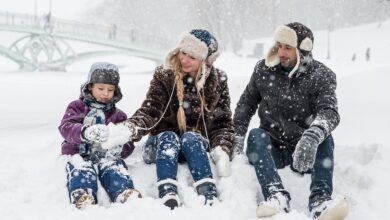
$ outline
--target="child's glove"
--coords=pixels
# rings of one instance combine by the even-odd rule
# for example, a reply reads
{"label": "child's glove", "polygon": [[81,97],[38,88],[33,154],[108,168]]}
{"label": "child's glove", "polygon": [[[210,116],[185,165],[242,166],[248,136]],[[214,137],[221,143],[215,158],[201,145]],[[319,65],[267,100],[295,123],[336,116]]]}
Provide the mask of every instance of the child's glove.
{"label": "child's glove", "polygon": [[312,126],[304,131],[301,138],[297,144],[295,150],[293,154],[293,168],[300,172],[305,172],[313,168],[315,160],[317,149],[320,143],[324,141],[325,137],[324,133],[322,129],[316,126]]}
{"label": "child's glove", "polygon": [[225,177],[230,176],[230,160],[229,156],[227,152],[223,150],[221,146],[216,146],[210,153],[211,157],[217,168],[218,174],[221,177]]}
{"label": "child's glove", "polygon": [[86,127],[83,130],[82,135],[85,140],[90,143],[101,143],[107,140],[109,133],[108,128],[106,125],[102,124],[96,124],[94,125],[93,125]]}
{"label": "child's glove", "polygon": [[123,145],[132,140],[136,133],[136,129],[133,123],[119,123],[117,124],[109,123],[108,127],[109,131],[109,135],[106,141],[101,144],[102,148],[107,149],[121,145]]}

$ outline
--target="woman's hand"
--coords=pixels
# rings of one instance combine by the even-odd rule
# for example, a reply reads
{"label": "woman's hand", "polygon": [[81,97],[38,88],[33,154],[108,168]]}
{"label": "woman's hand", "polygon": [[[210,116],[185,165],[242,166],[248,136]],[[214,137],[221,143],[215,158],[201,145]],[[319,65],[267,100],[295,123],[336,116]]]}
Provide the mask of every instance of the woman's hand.
{"label": "woman's hand", "polygon": [[213,161],[216,165],[218,174],[220,177],[225,177],[230,176],[231,171],[230,164],[230,158],[227,152],[223,150],[223,147],[219,146],[218,146],[211,150],[210,154]]}
{"label": "woman's hand", "polygon": [[[136,127],[131,123],[120,123],[116,124],[110,123],[107,125],[108,129],[108,137],[106,141],[101,144],[101,146],[105,149],[109,149],[113,147],[115,147],[119,145],[123,145],[132,140],[136,134]],[[128,126],[132,126],[131,128]]]}

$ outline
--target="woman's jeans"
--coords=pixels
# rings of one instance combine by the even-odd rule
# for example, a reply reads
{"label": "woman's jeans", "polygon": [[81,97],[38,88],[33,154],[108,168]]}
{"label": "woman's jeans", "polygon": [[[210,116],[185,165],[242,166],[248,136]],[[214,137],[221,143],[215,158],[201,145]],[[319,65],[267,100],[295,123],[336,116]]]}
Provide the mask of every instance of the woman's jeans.
{"label": "woman's jeans", "polygon": [[161,181],[169,179],[176,180],[179,159],[179,155],[182,155],[187,162],[192,176],[195,182],[205,178],[212,178],[212,174],[207,152],[209,145],[208,140],[198,133],[192,132],[186,132],[180,137],[175,133],[171,131],[167,131],[155,136],[149,136],[143,149],[143,159],[147,164],[156,163],[157,171],[157,180]]}
{"label": "woman's jeans", "polygon": [[[266,199],[276,192],[282,192],[290,196],[283,186],[282,181],[276,169],[281,169],[288,165],[292,168],[293,161],[292,156],[295,148],[283,146],[279,146],[274,142],[272,142],[270,137],[266,131],[260,128],[255,128],[250,131],[248,138],[246,153],[250,163],[254,166],[258,180],[261,186],[264,198]],[[332,181],[333,177],[334,159],[333,155],[334,151],[334,144],[332,136],[330,134],[319,146],[317,152],[313,168],[306,173],[311,173],[311,183],[310,187],[311,193],[310,198],[321,195],[331,196],[333,189]]]}

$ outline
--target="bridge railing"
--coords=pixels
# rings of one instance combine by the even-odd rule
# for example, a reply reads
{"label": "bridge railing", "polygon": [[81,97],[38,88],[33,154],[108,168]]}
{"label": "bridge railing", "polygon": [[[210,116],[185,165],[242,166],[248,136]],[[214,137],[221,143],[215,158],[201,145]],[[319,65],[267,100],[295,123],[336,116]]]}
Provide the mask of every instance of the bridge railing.
{"label": "bridge railing", "polygon": [[6,12],[0,11],[0,25],[3,25],[17,27],[38,29],[48,33],[52,33],[86,37],[93,39],[107,40],[107,42],[127,43],[155,49],[164,50],[168,49],[176,43],[162,37],[132,29],[126,30],[118,29],[116,25],[105,25],[88,23],[84,23],[76,21],[55,18],[48,14],[41,16],[36,16],[27,14]]}
{"label": "bridge railing", "polygon": [[4,12],[0,11],[0,24],[13,26],[32,27],[39,27],[40,17],[29,15],[28,14],[16,13]]}

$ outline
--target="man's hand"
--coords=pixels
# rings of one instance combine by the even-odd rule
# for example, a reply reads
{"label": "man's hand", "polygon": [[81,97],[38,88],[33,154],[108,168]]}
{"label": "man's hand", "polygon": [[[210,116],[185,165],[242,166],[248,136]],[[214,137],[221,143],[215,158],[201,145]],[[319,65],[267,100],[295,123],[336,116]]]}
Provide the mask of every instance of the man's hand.
{"label": "man's hand", "polygon": [[293,154],[293,167],[298,171],[303,173],[308,171],[308,170],[313,168],[318,147],[323,141],[325,139],[323,130],[316,126],[312,126],[306,130],[305,130],[301,138],[297,144],[295,150]]}

